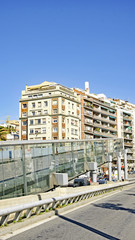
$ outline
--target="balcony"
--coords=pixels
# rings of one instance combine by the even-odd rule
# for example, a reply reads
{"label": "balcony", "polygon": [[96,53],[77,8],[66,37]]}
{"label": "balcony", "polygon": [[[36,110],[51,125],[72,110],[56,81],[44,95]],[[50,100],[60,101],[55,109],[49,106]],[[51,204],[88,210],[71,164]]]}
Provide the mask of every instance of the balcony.
{"label": "balcony", "polygon": [[87,109],[93,110],[93,105],[90,103],[84,103],[84,108],[89,108]]}
{"label": "balcony", "polygon": [[124,136],[124,139],[127,140],[132,141],[133,140],[130,136],[130,138],[126,136]]}
{"label": "balcony", "polygon": [[103,132],[102,132],[94,130],[94,135],[96,135],[104,137],[109,137],[107,138],[111,137],[115,137],[117,136],[110,133],[105,132],[107,133]]}
{"label": "balcony", "polygon": [[126,142],[124,140],[124,146],[133,147],[133,143],[131,142],[132,143]]}
{"label": "balcony", "polygon": [[109,126],[107,126],[103,124],[99,124],[94,122],[93,124],[95,128],[96,126],[102,129],[106,129],[114,132],[117,132],[117,129]]}
{"label": "balcony", "polygon": [[116,125],[116,121],[108,119],[109,118],[104,118],[99,116],[93,115],[94,120],[95,119],[100,120],[103,122],[112,123],[110,124]]}
{"label": "balcony", "polygon": [[123,119],[128,121],[132,121],[132,117],[124,116],[123,115]]}
{"label": "balcony", "polygon": [[124,129],[124,133],[127,133],[132,134],[132,130],[126,129]]}
{"label": "balcony", "polygon": [[92,122],[86,121],[85,120],[85,124],[88,125],[93,126],[93,120]]}
{"label": "balcony", "polygon": [[[104,114],[108,116],[116,116],[116,113],[110,113],[109,111],[105,111],[99,108],[95,108],[94,106],[93,111],[94,112],[98,112]],[[108,108],[108,110],[109,110],[109,109]]]}
{"label": "balcony", "polygon": [[93,118],[93,114],[90,114],[86,112],[84,112],[84,115],[90,118]]}
{"label": "balcony", "polygon": [[85,129],[84,132],[86,133],[93,134],[93,131],[91,130]]}

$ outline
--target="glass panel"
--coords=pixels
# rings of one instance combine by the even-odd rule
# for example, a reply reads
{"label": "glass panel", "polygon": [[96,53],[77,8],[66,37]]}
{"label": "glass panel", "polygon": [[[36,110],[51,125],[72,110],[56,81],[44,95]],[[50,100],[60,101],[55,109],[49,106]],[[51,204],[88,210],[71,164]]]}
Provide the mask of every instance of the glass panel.
{"label": "glass panel", "polygon": [[64,141],[44,142],[25,144],[10,144],[8,147],[7,143],[0,143],[0,199],[5,198],[21,196],[35,193],[48,190],[53,187],[51,180],[51,173],[57,172],[58,173],[67,173],[69,178],[70,179],[77,176],[82,173],[84,173],[87,166],[87,162],[97,161],[98,168],[104,163],[107,162],[107,157],[110,153],[116,162],[116,152],[122,152],[123,148],[123,139],[102,139],[98,140],[92,139],[93,140]]}

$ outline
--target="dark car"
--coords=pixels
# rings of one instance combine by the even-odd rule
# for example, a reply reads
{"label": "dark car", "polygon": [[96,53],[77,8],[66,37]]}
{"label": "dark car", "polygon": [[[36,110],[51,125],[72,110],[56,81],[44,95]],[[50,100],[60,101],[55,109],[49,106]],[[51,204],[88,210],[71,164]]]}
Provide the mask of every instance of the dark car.
{"label": "dark car", "polygon": [[78,178],[74,179],[74,181],[73,186],[76,187],[81,186],[85,186],[90,185],[90,180],[89,182],[88,178]]}

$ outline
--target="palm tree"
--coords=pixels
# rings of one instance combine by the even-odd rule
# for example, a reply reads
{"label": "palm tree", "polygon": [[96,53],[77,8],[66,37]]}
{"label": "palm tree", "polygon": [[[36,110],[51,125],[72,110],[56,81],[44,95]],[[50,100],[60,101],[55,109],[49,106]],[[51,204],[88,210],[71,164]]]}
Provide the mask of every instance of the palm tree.
{"label": "palm tree", "polygon": [[6,136],[9,132],[9,131],[6,127],[0,126],[0,141],[6,141]]}

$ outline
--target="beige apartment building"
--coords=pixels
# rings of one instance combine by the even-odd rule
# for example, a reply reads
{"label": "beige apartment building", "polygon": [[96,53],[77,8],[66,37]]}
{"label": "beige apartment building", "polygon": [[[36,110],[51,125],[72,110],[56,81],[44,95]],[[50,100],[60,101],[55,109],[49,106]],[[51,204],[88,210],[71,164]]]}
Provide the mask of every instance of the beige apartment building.
{"label": "beige apartment building", "polygon": [[20,140],[33,140],[38,139],[43,140],[60,139],[58,140],[65,139],[81,139],[81,107],[79,98],[73,90],[59,84],[52,82],[48,82],[46,81],[38,85],[30,86],[26,86],[26,90],[22,91],[22,96],[20,100],[19,107],[20,131]]}
{"label": "beige apartment building", "polygon": [[127,149],[128,161],[130,169],[135,168],[135,105],[119,99],[109,99],[103,94],[93,94],[89,93],[89,85],[87,82],[84,90],[76,88],[71,89],[56,83],[46,81],[38,85],[30,86],[26,86],[26,90],[22,91],[22,96],[20,100],[19,112],[20,124],[20,140],[33,140],[38,139],[43,140],[60,139],[80,139],[103,138],[123,137],[124,141],[124,147]]}
{"label": "beige apartment building", "polygon": [[116,110],[112,105],[110,101],[111,100],[108,100],[104,94],[97,94],[99,95],[89,93],[89,88],[87,83],[87,87],[85,91],[78,89],[74,89],[74,90],[77,94],[77,95],[81,97],[81,138],[83,139],[98,138],[106,138],[117,137],[117,119]]}

